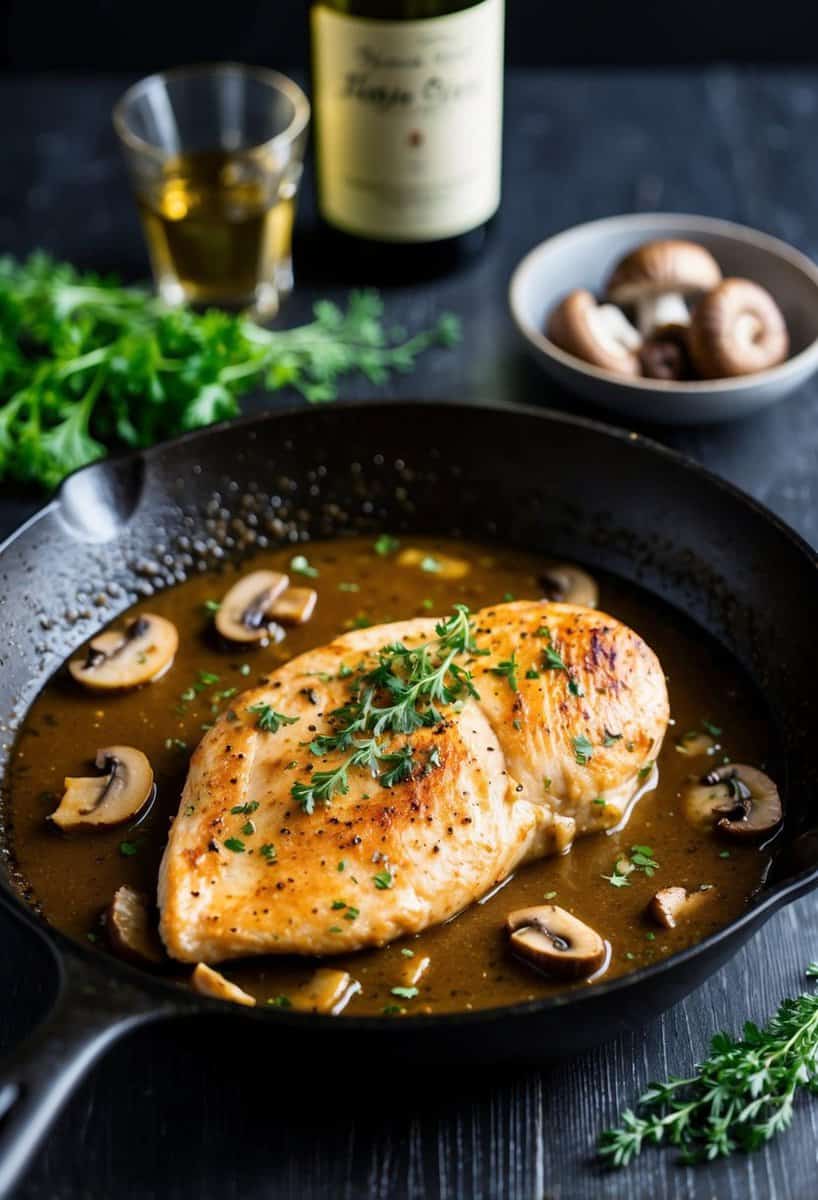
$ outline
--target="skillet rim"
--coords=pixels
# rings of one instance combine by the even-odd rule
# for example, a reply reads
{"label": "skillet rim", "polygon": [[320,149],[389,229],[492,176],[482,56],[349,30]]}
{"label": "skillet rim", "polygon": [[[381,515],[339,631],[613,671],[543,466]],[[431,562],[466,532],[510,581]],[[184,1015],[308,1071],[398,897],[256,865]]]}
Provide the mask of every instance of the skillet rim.
{"label": "skillet rim", "polygon": [[[229,1002],[201,996],[170,977],[151,974],[112,956],[104,956],[46,922],[0,873],[0,898],[11,915],[24,923],[50,951],[64,973],[63,955],[75,956],[95,970],[102,968],[130,982],[136,982],[145,993],[175,1000],[179,1013],[230,1013],[254,1020],[266,1020],[273,1014],[275,1023],[299,1029],[342,1029],[378,1033],[405,1029],[407,1022],[413,1033],[469,1025],[492,1024],[507,1018],[544,1016],[567,1006],[599,1000],[658,977],[718,947],[723,942],[768,919],[779,908],[818,886],[818,863],[758,894],[740,915],[707,938],[668,957],[611,980],[512,1005],[437,1014],[403,1013],[400,1018],[381,1015],[339,1017],[258,1006],[241,1008]],[[538,405],[515,402],[487,403],[436,397],[337,400],[327,411],[364,412],[369,409],[465,409],[503,416],[519,416],[586,429],[672,462],[705,484],[723,492],[772,527],[818,573],[818,552],[797,532],[763,503],[686,455],[635,430],[614,426],[597,419]],[[0,560],[8,548],[56,508],[67,482],[83,472],[108,471],[111,463],[143,461],[174,453],[180,447],[238,428],[265,426],[284,418],[316,416],[320,411],[301,403],[220,422],[140,450],[114,455],[79,469],[66,478],[52,497],[0,543]],[[717,972],[718,966],[707,972],[708,978]]]}

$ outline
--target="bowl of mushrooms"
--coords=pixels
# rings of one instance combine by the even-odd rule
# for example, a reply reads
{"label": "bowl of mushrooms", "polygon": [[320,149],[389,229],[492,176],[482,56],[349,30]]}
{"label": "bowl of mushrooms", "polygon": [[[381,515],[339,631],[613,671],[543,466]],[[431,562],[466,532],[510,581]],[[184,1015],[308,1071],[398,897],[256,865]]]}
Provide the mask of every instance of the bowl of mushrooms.
{"label": "bowl of mushrooms", "polygon": [[518,265],[509,287],[513,320],[536,361],[550,377],[598,405],[639,420],[680,425],[714,423],[741,418],[782,399],[804,383],[818,369],[818,268],[803,254],[779,240],[749,228],[714,218],[671,214],[637,214],[603,219],[574,227],[539,244]]}

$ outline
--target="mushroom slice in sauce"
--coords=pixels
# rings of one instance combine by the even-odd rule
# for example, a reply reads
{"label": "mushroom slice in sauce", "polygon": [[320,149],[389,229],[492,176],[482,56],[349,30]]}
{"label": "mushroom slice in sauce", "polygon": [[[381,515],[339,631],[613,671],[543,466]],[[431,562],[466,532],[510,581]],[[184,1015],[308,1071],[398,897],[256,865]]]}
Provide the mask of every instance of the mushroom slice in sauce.
{"label": "mushroom slice in sauce", "polygon": [[222,975],[205,964],[200,962],[194,970],[192,977],[193,988],[202,995],[250,1007],[255,1006],[256,1002],[255,998]]}
{"label": "mushroom slice in sauce", "polygon": [[648,915],[662,927],[670,929],[675,928],[678,922],[692,915],[702,901],[710,895],[714,889],[707,887],[688,892],[684,887],[670,886],[659,890],[651,900],[647,908]]}
{"label": "mushroom slice in sauce", "polygon": [[93,777],[65,777],[65,791],[57,810],[50,815],[50,820],[63,830],[104,828],[118,825],[135,817],[152,798],[154,791],[154,776],[149,760],[140,750],[126,746],[113,746],[97,750],[95,765],[105,774]]}
{"label": "mushroom slice in sauce", "polygon": [[312,588],[290,587],[276,600],[270,614],[272,618],[285,624],[304,624],[311,618],[317,602],[317,592]]}
{"label": "mushroom slice in sauce", "polygon": [[577,979],[591,975],[603,965],[607,952],[605,942],[596,931],[565,910],[555,905],[542,905],[512,912],[505,919],[512,949],[516,955],[551,975],[565,979]]}
{"label": "mushroom slice in sauce", "polygon": [[290,996],[292,1007],[301,1011],[307,1011],[329,1015],[338,1015],[354,995],[362,989],[360,983],[344,971],[331,968],[318,968],[310,981]]}
{"label": "mushroom slice in sauce", "polygon": [[131,689],[158,679],[172,666],[178,647],[179,640],[176,626],[162,617],[145,612],[128,623],[123,631],[106,631],[91,640],[86,657],[76,659],[69,663],[69,672],[75,680],[89,689],[102,691]]}
{"label": "mushroom slice in sauce", "polygon": [[777,787],[768,776],[756,768],[743,764],[729,763],[714,769],[688,788],[685,797],[686,814],[691,823],[704,827],[711,827],[728,836],[740,839],[756,839],[773,832],[782,820],[782,806]]}
{"label": "mushroom slice in sauce", "polygon": [[224,597],[215,616],[215,624],[218,631],[226,640],[242,643],[259,642],[270,638],[273,621],[273,607],[289,586],[289,578],[285,575],[275,571],[259,570],[244,576],[233,585]]}
{"label": "mushroom slice in sauce", "polygon": [[105,916],[105,928],[112,950],[121,958],[143,967],[161,964],[166,958],[160,941],[149,898],[146,894],[138,891],[128,885],[123,885],[115,893]]}
{"label": "mushroom slice in sauce", "polygon": [[598,587],[594,579],[583,570],[572,564],[554,563],[538,579],[546,600],[562,603],[574,604],[596,609],[599,599]]}
{"label": "mushroom slice in sauce", "polygon": [[465,560],[441,553],[433,553],[417,548],[406,548],[397,555],[395,562],[402,567],[417,568],[434,577],[446,580],[454,580],[463,578],[470,572],[470,564]]}
{"label": "mushroom slice in sauce", "polygon": [[784,361],[789,351],[789,336],[783,315],[770,294],[759,285],[749,280],[732,278],[725,280],[699,302],[693,314],[689,334],[690,354],[699,373],[705,380],[741,376],[768,369]]}

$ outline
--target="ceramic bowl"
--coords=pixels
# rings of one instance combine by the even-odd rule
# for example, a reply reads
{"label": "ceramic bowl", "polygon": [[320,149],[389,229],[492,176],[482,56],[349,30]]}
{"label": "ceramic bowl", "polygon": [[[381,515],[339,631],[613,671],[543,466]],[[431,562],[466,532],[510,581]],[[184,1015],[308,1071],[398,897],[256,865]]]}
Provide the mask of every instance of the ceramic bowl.
{"label": "ceramic bowl", "polygon": [[[750,228],[710,217],[673,214],[636,214],[607,218],[576,226],[537,245],[519,264],[512,277],[509,294],[512,317],[534,359],[552,379],[599,406],[637,420],[678,425],[708,424],[739,419],[785,398],[809,379],[818,367],[818,268],[804,255],[784,242]],[[573,288],[586,288],[599,297],[616,262],[643,242],[659,238],[685,239],[701,243],[713,253],[725,275],[746,277],[762,285],[772,294],[785,316],[791,339],[790,357],[784,363],[758,374],[729,379],[682,382],[622,377],[589,364],[558,348],[544,334],[547,316],[558,301]]]}

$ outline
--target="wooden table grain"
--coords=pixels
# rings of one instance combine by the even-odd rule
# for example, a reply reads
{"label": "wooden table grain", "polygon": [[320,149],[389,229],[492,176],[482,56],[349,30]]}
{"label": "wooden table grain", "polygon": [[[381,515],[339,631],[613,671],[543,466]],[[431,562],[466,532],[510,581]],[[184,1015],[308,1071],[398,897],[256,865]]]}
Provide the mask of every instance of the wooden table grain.
{"label": "wooden table grain", "polygon": [[[547,1069],[462,1073],[440,1066],[412,1078],[371,1061],[341,1073],[277,1061],[275,1045],[256,1045],[237,1024],[157,1026],[136,1034],[109,1055],[72,1101],[19,1192],[20,1200],[201,1200],[592,1200],[649,1196],[654,1200],[809,1200],[818,1194],[818,1099],[799,1101],[791,1131],[757,1154],[707,1166],[681,1168],[670,1153],[649,1152],[624,1173],[604,1173],[593,1160],[595,1136],[654,1077],[688,1070],[717,1028],[736,1029],[747,1015],[762,1020],[803,984],[803,966],[818,955],[817,895],[783,910],[708,984],[643,1031]],[[651,72],[570,70],[511,74],[507,87],[504,205],[491,249],[467,272],[430,284],[393,289],[385,296],[392,319],[421,324],[445,306],[462,313],[465,335],[459,351],[429,356],[417,373],[380,389],[385,398],[399,395],[470,396],[477,402],[521,400],[589,413],[593,410],[548,385],[527,362],[515,339],[505,304],[508,279],[516,260],[541,237],[585,219],[639,209],[709,213],[758,225],[818,257],[818,79],[813,72],[723,69]],[[143,249],[107,113],[126,80],[51,78],[0,80],[4,124],[0,178],[0,248],[19,254],[37,245],[76,261],[137,276],[145,272]],[[813,384],[780,407],[737,425],[686,431],[646,430],[747,489],[818,545],[818,386]],[[35,1022],[47,1004],[51,983],[47,964],[15,926],[1,918],[0,1048],[10,1046]],[[305,195],[297,255],[298,288],[286,316],[301,319],[317,295],[342,295],[332,264],[318,254],[310,234],[312,201]],[[31,511],[35,500],[6,489],[0,500],[0,530],[8,531]],[[371,389],[347,384],[346,394],[371,394]]]}

